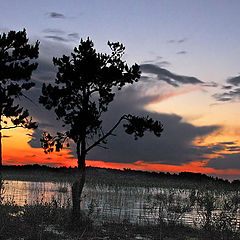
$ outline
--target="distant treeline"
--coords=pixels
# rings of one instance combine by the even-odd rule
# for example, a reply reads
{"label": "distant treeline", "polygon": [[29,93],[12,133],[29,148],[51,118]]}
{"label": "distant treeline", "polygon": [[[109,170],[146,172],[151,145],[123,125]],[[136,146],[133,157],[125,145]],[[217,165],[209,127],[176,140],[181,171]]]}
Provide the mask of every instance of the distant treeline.
{"label": "distant treeline", "polygon": [[[213,187],[217,187],[220,186],[226,188],[230,187],[233,188],[240,188],[240,180],[235,180],[231,182],[227,180],[216,177],[208,176],[206,174],[189,172],[172,173],[166,172],[153,172],[137,170],[128,169],[120,170],[116,169],[104,168],[93,167],[89,166],[87,169],[87,174],[90,180],[101,178],[101,180],[105,179],[104,183],[115,182],[121,183],[125,185],[135,184],[142,183],[149,185],[149,186],[159,184],[169,185],[178,187],[183,184],[189,187],[200,186],[205,185]],[[20,176],[19,178],[23,177],[23,180],[26,180],[26,175],[30,174],[34,181],[34,176],[39,176],[41,181],[41,177],[50,177],[50,181],[52,176],[59,176],[56,178],[64,178],[71,177],[78,168],[66,167],[51,167],[43,165],[33,164],[35,165],[4,165],[2,171],[6,173],[7,179],[15,179],[14,176]]]}

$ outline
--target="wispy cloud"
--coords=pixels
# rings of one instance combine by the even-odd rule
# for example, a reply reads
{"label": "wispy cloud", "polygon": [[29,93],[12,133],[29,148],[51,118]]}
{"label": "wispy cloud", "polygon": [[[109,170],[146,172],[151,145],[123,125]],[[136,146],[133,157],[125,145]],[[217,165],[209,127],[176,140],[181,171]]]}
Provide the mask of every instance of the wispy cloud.
{"label": "wispy cloud", "polygon": [[228,85],[224,85],[223,87],[222,85],[222,89],[227,90],[232,89],[232,86]]}
{"label": "wispy cloud", "polygon": [[63,31],[60,29],[51,28],[47,28],[43,30],[44,33],[48,33],[49,35],[44,36],[45,38],[50,39],[61,42],[66,42],[70,41],[79,40],[79,38],[80,38],[78,33],[74,32],[72,33],[68,33],[68,34],[64,31]]}
{"label": "wispy cloud", "polygon": [[180,83],[181,84],[200,84],[204,83],[200,80],[194,77],[189,76],[179,75],[173,73],[165,69],[160,67],[155,64],[142,64],[141,66],[140,64],[141,71],[145,73],[152,74],[156,75],[156,78],[161,81],[163,81],[175,87],[178,87]]}
{"label": "wispy cloud", "polygon": [[212,167],[216,169],[225,169],[223,170],[230,169],[240,169],[240,164],[239,160],[240,156],[239,150],[237,151],[231,151],[229,148],[229,153],[221,154],[217,157],[212,159],[211,158],[207,165],[207,167]]}
{"label": "wispy cloud", "polygon": [[183,55],[187,54],[187,51],[180,51],[175,54]]}
{"label": "wispy cloud", "polygon": [[184,38],[176,40],[172,39],[167,41],[167,43],[171,43],[169,44],[175,43],[179,44],[184,42],[187,41],[187,38]]}
{"label": "wispy cloud", "polygon": [[236,86],[240,85],[240,76],[235,76],[237,77],[234,77],[227,79],[227,83],[230,84],[234,85],[232,86]]}
{"label": "wispy cloud", "polygon": [[186,41],[187,39],[188,38],[184,38],[179,40],[178,39],[177,43],[182,43]]}
{"label": "wispy cloud", "polygon": [[238,87],[240,84],[240,76],[235,76],[237,77],[231,77],[226,80],[227,85],[223,85],[222,88],[222,90],[226,90],[223,92],[217,93],[211,96],[214,98],[218,101],[221,102],[228,102],[238,100],[240,100],[240,88]]}
{"label": "wispy cloud", "polygon": [[65,32],[60,29],[52,28],[47,28],[42,31],[45,33],[51,33],[60,34],[64,34]]}
{"label": "wispy cloud", "polygon": [[67,35],[69,36],[67,37],[74,39],[79,39],[80,38],[78,33],[71,33]]}
{"label": "wispy cloud", "polygon": [[203,84],[202,85],[202,86],[207,87],[218,87],[218,84],[217,83],[212,81],[213,82],[207,82]]}
{"label": "wispy cloud", "polygon": [[48,16],[51,18],[60,18],[64,19],[65,17],[63,14],[55,12],[51,12],[47,14],[49,15]]}
{"label": "wispy cloud", "polygon": [[46,36],[45,37],[45,38],[50,39],[57,41],[64,42],[68,42],[69,40],[65,38],[59,36],[53,35],[48,35]]}
{"label": "wispy cloud", "polygon": [[150,98],[149,96],[149,100],[148,104],[157,103],[159,103],[160,102],[176,96],[179,96],[187,94],[191,92],[197,91],[200,89],[196,87],[195,88],[179,91],[174,91],[166,93],[164,93],[160,95],[153,96]]}
{"label": "wispy cloud", "polygon": [[232,101],[238,99],[240,99],[240,88],[236,88],[236,89],[229,91],[230,92],[220,93],[214,94],[213,97],[218,101],[224,102],[228,101]]}

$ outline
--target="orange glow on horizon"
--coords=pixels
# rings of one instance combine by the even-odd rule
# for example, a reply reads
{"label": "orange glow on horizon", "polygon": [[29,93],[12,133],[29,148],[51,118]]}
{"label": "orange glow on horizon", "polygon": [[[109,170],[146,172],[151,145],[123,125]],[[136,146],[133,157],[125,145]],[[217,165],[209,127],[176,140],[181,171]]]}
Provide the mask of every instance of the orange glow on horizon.
{"label": "orange glow on horizon", "polygon": [[[31,136],[26,135],[26,133],[32,133],[31,131],[27,131],[23,129],[18,129],[13,132],[9,131],[4,132],[5,136],[9,136],[2,139],[3,157],[3,164],[8,165],[40,164],[55,167],[65,166],[68,167],[73,167],[77,166],[77,160],[71,153],[69,149],[64,149],[60,152],[54,152],[50,154],[45,154],[41,148],[32,148],[27,142],[31,140]],[[181,172],[191,172],[208,174],[227,175],[240,175],[240,170],[236,169],[215,169],[211,167],[206,166],[209,160],[201,161],[194,161],[187,163],[179,165],[175,165],[156,163],[151,163],[140,161],[132,163],[119,163],[99,161],[86,160],[86,165],[94,167],[109,168],[120,169],[129,168],[135,170],[166,172],[176,173]],[[209,146],[215,142],[215,144],[222,141],[226,141],[227,139],[215,136],[209,136],[201,139],[197,139],[194,141],[194,145],[202,145]],[[205,155],[206,159],[210,159],[218,156],[218,153],[216,154]]]}
{"label": "orange glow on horizon", "polygon": [[163,94],[165,95],[159,96],[155,98],[150,102],[149,101],[148,105],[154,104],[157,104],[170,98],[171,98],[187,94],[193,92],[198,91],[202,89],[202,87],[193,87],[186,89],[182,90],[174,91]]}
{"label": "orange glow on horizon", "polygon": [[224,170],[220,169],[215,169],[210,167],[206,167],[204,166],[208,163],[206,162],[194,161],[186,164],[178,165],[172,165],[156,163],[150,163],[139,161],[132,163],[117,163],[98,161],[93,161],[87,160],[86,162],[87,166],[106,168],[110,168],[123,170],[125,168],[129,168],[135,170],[151,171],[162,172],[169,172],[173,173],[186,172],[190,172],[207,174],[228,175],[240,175],[240,170],[234,169],[228,169]]}
{"label": "orange glow on horizon", "polygon": [[10,165],[38,164],[44,164],[52,166],[65,166],[69,167],[74,165],[76,161],[70,153],[70,149],[64,149],[60,152],[54,152],[50,154],[45,154],[42,148],[33,148],[27,143],[31,140],[31,136],[27,135],[32,133],[32,130],[18,129],[10,130],[4,131],[3,135],[8,136],[2,139],[3,164]]}

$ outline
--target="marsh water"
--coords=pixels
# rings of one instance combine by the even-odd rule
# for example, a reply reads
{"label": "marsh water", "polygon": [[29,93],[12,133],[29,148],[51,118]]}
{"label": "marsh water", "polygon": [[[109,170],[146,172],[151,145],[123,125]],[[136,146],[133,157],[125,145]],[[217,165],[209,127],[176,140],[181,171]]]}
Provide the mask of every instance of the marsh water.
{"label": "marsh water", "polygon": [[[196,225],[201,215],[197,209],[196,204],[191,204],[191,191],[186,189],[185,190],[150,187],[124,187],[100,185],[91,186],[85,185],[82,197],[81,207],[86,213],[99,220],[104,221],[124,221],[124,220],[137,223],[156,222],[160,219],[163,219],[167,221],[177,221],[185,224]],[[37,203],[46,203],[55,202],[60,206],[67,207],[71,206],[71,185],[67,183],[37,182],[27,181],[5,181],[4,184],[5,188],[4,201],[14,202],[18,205],[22,206],[26,204],[33,205]],[[220,210],[215,209],[215,212]]]}

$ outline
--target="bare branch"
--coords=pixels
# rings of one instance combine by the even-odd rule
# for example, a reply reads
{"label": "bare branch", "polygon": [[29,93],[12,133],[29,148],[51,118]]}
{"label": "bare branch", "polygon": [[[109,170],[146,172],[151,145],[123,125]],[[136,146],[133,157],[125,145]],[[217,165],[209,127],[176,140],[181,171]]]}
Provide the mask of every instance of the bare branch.
{"label": "bare branch", "polygon": [[127,119],[127,116],[129,115],[123,115],[118,121],[105,135],[100,138],[94,143],[89,147],[87,148],[85,152],[87,153],[89,151],[93,148],[98,145],[105,140],[108,136],[112,135],[114,130],[118,127],[122,120]]}
{"label": "bare branch", "polygon": [[5,130],[17,128],[24,128],[24,126],[16,125],[16,126],[2,127],[1,130]]}

